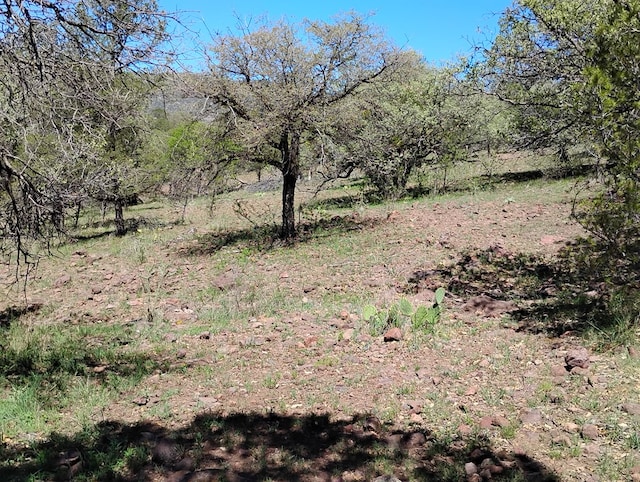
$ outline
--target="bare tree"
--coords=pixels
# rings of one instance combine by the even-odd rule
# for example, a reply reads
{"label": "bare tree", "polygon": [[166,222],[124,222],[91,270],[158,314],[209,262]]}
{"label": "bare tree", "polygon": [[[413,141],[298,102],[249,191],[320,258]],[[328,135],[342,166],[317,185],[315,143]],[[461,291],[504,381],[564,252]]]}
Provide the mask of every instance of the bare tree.
{"label": "bare tree", "polygon": [[334,23],[307,20],[296,26],[282,20],[273,24],[260,23],[255,30],[248,26],[240,26],[238,35],[217,35],[210,50],[210,75],[207,81],[207,95],[224,109],[242,142],[256,156],[250,160],[267,163],[279,169],[283,176],[281,237],[289,241],[296,236],[294,203],[296,183],[301,171],[301,146],[307,136],[314,136],[314,127],[323,117],[327,108],[356,93],[359,86],[378,80],[397,65],[399,57],[397,49],[388,44],[381,32],[367,23],[366,18],[352,12],[336,19]]}
{"label": "bare tree", "polygon": [[27,261],[61,229],[64,209],[86,193],[87,179],[96,179],[104,166],[118,160],[111,152],[128,150],[130,155],[133,127],[130,106],[134,104],[131,83],[148,82],[152,77],[146,70],[157,61],[167,38],[166,24],[170,19],[158,10],[155,0],[5,0],[0,5],[0,68],[3,73],[0,80],[0,251],[9,263],[18,260]]}

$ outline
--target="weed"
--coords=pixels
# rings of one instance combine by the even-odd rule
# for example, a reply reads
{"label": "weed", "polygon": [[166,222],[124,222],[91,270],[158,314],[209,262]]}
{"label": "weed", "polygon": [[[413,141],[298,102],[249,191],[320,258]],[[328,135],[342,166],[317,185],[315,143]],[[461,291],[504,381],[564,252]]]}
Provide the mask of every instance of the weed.
{"label": "weed", "polygon": [[278,387],[279,379],[280,381],[281,376],[280,374],[277,374],[273,375],[268,375],[263,381],[263,386],[266,388],[270,389],[274,389]]}
{"label": "weed", "polygon": [[387,310],[380,310],[372,305],[367,305],[363,308],[362,315],[363,319],[370,324],[370,333],[375,336],[379,335],[391,327],[401,327],[406,324],[417,330],[422,331],[432,332],[436,324],[440,319],[445,292],[444,288],[440,287],[436,291],[433,305],[429,307],[424,306],[420,306],[414,309],[411,303],[405,298],[401,298],[398,302],[393,304]]}
{"label": "weed", "polygon": [[517,426],[513,424],[509,424],[500,428],[500,433],[503,438],[509,440],[514,439],[517,433]]}

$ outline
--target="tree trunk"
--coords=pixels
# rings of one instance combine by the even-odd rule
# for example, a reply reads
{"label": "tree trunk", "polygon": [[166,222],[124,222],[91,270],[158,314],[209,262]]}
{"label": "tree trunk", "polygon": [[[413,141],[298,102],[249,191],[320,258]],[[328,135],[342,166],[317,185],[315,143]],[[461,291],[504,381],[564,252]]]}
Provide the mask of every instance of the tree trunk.
{"label": "tree trunk", "polygon": [[285,132],[282,136],[280,144],[280,150],[282,154],[283,161],[282,166],[283,180],[282,205],[282,226],[280,235],[281,239],[289,241],[293,240],[296,236],[295,217],[295,190],[296,184],[300,171],[299,161],[300,139],[300,134],[295,132],[291,133]]}
{"label": "tree trunk", "polygon": [[124,236],[126,233],[126,227],[123,214],[123,201],[119,198],[114,202],[115,212],[115,218],[116,236]]}

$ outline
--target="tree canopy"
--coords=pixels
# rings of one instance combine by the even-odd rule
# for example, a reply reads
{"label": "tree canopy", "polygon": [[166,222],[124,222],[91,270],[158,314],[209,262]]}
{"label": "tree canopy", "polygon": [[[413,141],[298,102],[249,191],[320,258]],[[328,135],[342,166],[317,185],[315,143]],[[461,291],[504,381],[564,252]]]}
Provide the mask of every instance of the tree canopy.
{"label": "tree canopy", "polygon": [[334,23],[306,20],[299,25],[292,25],[283,20],[272,24],[260,24],[254,29],[242,27],[237,35],[220,35],[215,37],[210,52],[210,75],[207,94],[224,112],[244,145],[256,154],[257,160],[275,166],[283,175],[282,203],[283,207],[281,237],[289,240],[296,236],[294,205],[296,183],[301,171],[300,148],[306,137],[315,135],[314,126],[321,122],[329,107],[355,94],[361,85],[378,81],[392,72],[399,62],[398,52],[384,37],[381,31],[368,24],[365,17],[352,13],[336,19]]}
{"label": "tree canopy", "polygon": [[[0,204],[0,224],[3,234],[0,240],[0,250],[10,258],[17,252],[26,260],[38,249],[33,243],[47,243],[61,228],[61,217],[65,207],[87,187],[87,181],[92,181],[94,191],[101,177],[112,186],[118,167],[102,168],[126,152],[129,157],[136,147],[135,111],[139,106],[142,72],[157,60],[167,38],[166,25],[167,17],[158,10],[155,0],[21,1],[7,0],[0,5],[0,65],[4,74],[0,83]],[[112,189],[100,181],[100,189]]]}

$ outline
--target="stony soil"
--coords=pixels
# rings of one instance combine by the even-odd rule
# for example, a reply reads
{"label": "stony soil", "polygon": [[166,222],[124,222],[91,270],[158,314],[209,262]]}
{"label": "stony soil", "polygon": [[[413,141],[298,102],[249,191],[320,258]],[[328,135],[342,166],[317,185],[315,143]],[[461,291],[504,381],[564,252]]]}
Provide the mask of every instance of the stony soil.
{"label": "stony soil", "polygon": [[[496,295],[495,286],[477,286],[474,292],[447,292],[443,314],[433,333],[418,333],[405,326],[393,342],[373,333],[362,317],[362,307],[370,302],[381,309],[405,296],[414,306],[431,304],[437,286],[450,287],[453,266],[465,272],[464,255],[486,253],[503,258],[525,253],[547,259],[582,232],[569,219],[570,195],[547,195],[543,189],[531,196],[521,191],[406,203],[342,212],[339,218],[328,217],[325,236],[319,232],[292,247],[265,247],[251,242],[212,247],[210,233],[220,233],[211,225],[170,225],[122,240],[83,242],[41,265],[37,284],[30,296],[49,308],[27,316],[33,323],[122,324],[130,327],[127,343],[163,360],[163,367],[94,415],[96,422],[108,421],[149,446],[153,459],[130,476],[142,480],[372,480],[445,480],[441,467],[450,464],[460,480],[550,480],[595,481],[640,479],[640,459],[629,442],[639,428],[640,361],[624,347],[599,353],[577,333],[538,329],[513,313],[523,308],[523,300],[506,290]],[[368,451],[400,451],[396,466],[346,462],[352,446],[376,447]],[[92,368],[97,385],[108,376],[111,367],[99,364]],[[78,466],[73,452],[60,464],[64,473]],[[192,434],[206,426],[204,438],[196,440]],[[223,324],[215,313],[229,313]],[[69,427],[74,427],[74,413],[68,413]],[[332,232],[332,219],[342,231]]]}

